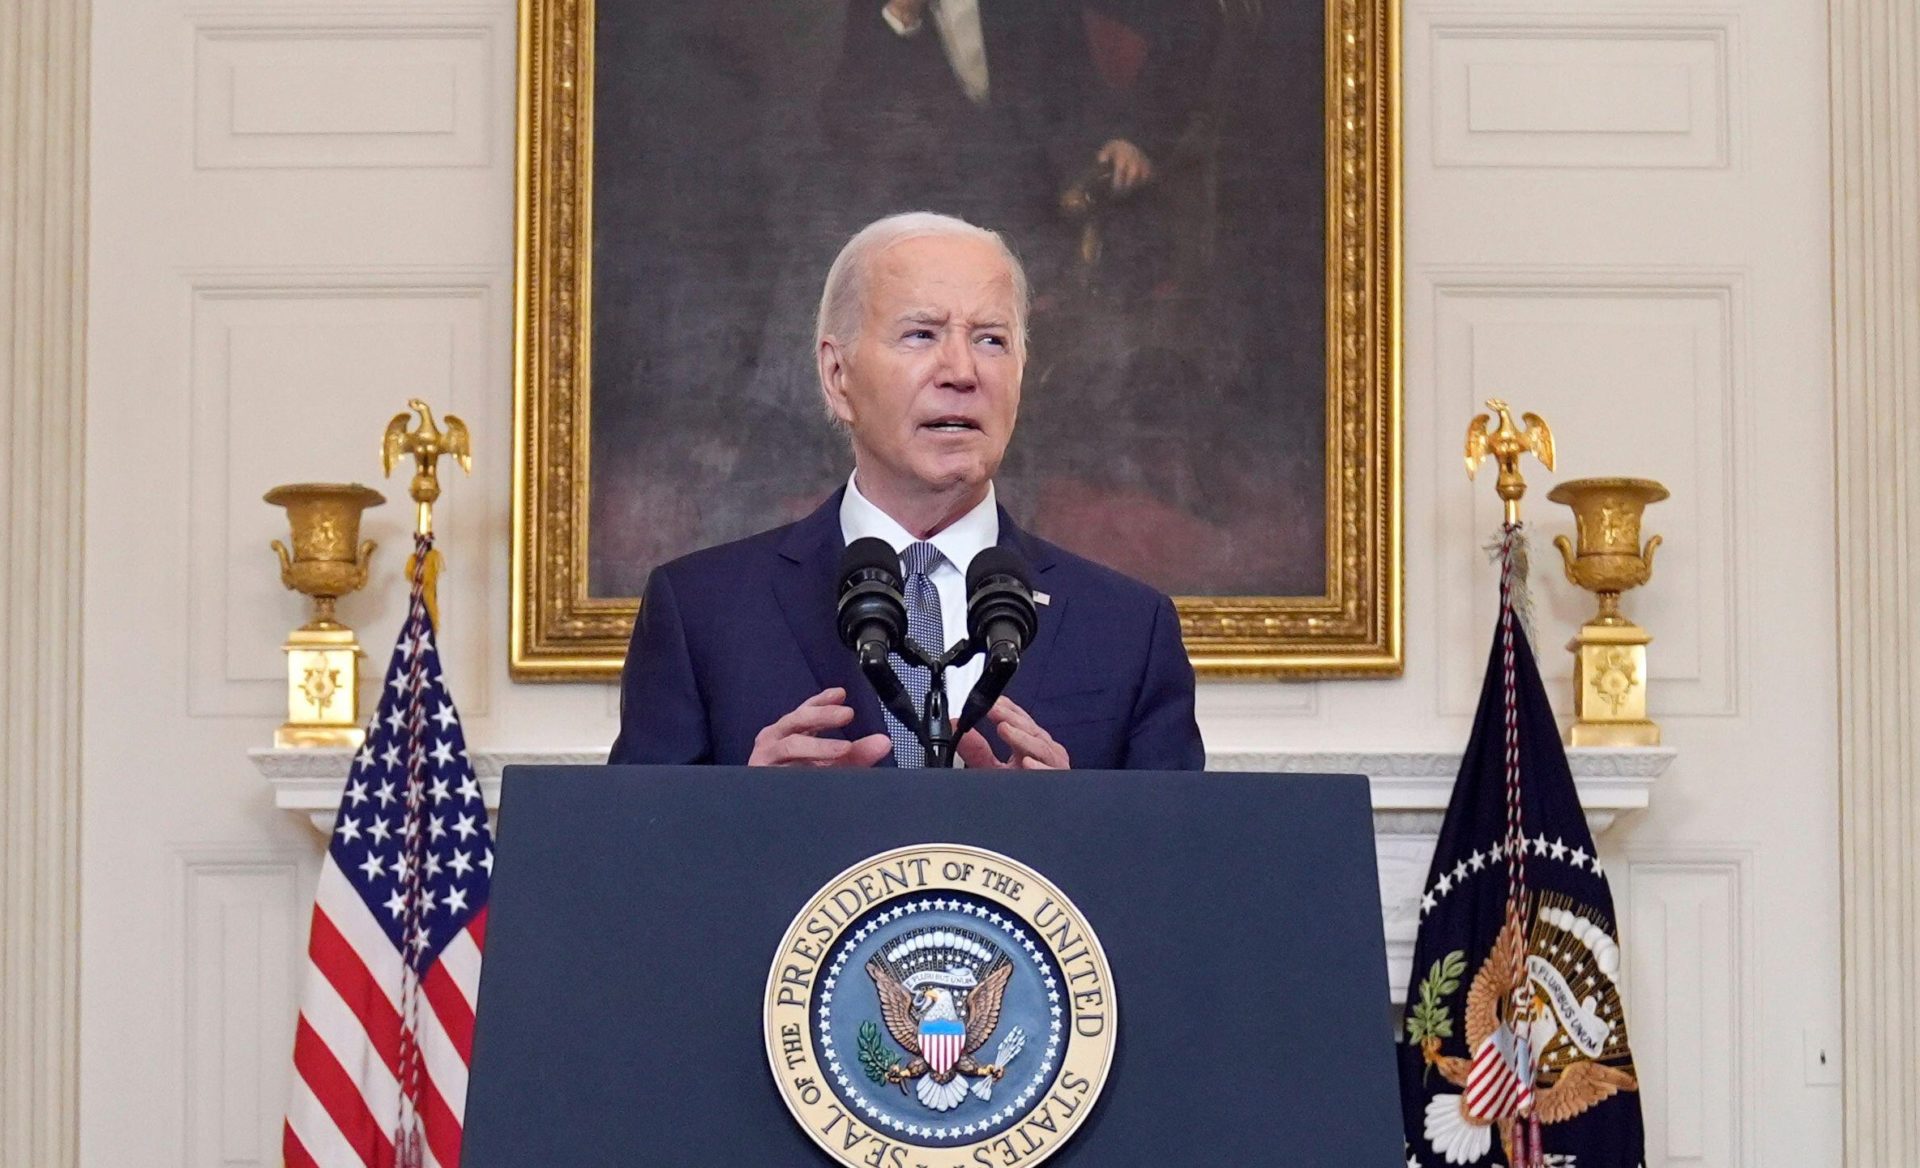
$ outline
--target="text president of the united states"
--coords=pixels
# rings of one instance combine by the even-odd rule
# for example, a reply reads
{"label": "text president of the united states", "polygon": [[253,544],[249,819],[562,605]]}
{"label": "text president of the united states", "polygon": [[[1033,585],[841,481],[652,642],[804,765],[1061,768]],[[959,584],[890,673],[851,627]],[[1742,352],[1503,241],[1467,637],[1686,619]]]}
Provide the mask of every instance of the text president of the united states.
{"label": "text president of the united states", "polygon": [[[1039,622],[1017,673],[980,728],[961,737],[957,752],[966,767],[1199,769],[1205,759],[1194,711],[1194,677],[1168,597],[1018,529],[996,503],[993,481],[1016,425],[1027,353],[1028,288],[1020,263],[998,235],[951,217],[914,212],[881,219],[854,235],[830,268],[818,313],[816,353],[825,407],[850,439],[855,469],[849,481],[806,519],[662,565],[650,576],[623,673],[621,727],[610,762],[852,766],[924,764],[920,746],[882,707],[836,632],[837,567],[847,543],[874,535],[900,552],[908,606],[943,646],[965,634],[965,572],[977,552],[999,544],[1030,564]],[[958,711],[982,668],[978,660],[947,673],[950,708]]]}

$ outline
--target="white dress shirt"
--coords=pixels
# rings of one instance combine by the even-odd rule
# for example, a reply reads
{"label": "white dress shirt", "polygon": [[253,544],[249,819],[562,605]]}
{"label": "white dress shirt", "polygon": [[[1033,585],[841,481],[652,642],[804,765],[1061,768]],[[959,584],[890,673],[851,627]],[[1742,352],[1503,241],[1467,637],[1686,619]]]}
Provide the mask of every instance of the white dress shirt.
{"label": "white dress shirt", "polygon": [[[944,645],[925,647],[940,652],[966,634],[966,571],[975,555],[998,542],[999,526],[995,492],[990,482],[985,499],[974,508],[926,541],[940,550],[944,560],[928,575],[940,598]],[[919,540],[858,491],[857,475],[849,479],[840,510],[841,531],[847,544],[864,537],[882,538],[899,553]],[[956,716],[983,672],[984,659],[977,655],[965,664],[948,669],[945,676],[950,716]]]}
{"label": "white dress shirt", "polygon": [[[931,12],[946,56],[955,75],[969,99],[978,106],[986,106],[989,95],[989,77],[978,0],[932,0]],[[882,16],[895,33],[903,37],[912,37],[923,30],[924,21],[908,25],[896,17],[890,9],[882,7]]]}

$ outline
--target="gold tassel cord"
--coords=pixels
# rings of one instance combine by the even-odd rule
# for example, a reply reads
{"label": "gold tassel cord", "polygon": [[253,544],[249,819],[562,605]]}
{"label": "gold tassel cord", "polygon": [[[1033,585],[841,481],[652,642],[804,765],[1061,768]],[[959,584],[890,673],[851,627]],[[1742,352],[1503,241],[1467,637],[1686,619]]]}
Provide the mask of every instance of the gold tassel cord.
{"label": "gold tassel cord", "polygon": [[[436,630],[440,628],[440,617],[437,606],[437,581],[444,567],[444,558],[438,547],[429,549],[423,581],[423,600],[430,620]],[[409,555],[405,567],[407,578],[411,579],[416,569],[417,555]]]}

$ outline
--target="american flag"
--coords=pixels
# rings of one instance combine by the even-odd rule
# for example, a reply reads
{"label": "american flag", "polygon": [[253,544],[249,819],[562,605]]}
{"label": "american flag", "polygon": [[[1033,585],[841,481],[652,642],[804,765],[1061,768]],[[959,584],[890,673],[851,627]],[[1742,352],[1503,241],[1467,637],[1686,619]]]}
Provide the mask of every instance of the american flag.
{"label": "american flag", "polygon": [[282,1142],[286,1165],[325,1168],[456,1168],[459,1156],[493,853],[486,813],[454,705],[444,683],[426,584],[432,537],[417,535],[409,613],[391,658],[377,710],[354,757],[323,865],[313,914],[307,973],[294,1046],[294,1084]]}

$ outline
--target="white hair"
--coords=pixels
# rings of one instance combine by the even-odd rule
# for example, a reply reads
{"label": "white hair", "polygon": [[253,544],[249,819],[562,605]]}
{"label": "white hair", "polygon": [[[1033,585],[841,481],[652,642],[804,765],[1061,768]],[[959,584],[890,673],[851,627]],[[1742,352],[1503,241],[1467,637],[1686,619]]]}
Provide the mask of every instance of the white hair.
{"label": "white hair", "polygon": [[1020,353],[1026,353],[1030,290],[1024,267],[1000,234],[952,216],[922,211],[894,214],[878,220],[861,229],[845,244],[828,271],[816,320],[815,351],[829,335],[846,347],[857,337],[865,309],[865,296],[873,260],[886,250],[905,241],[927,237],[960,237],[990,241],[999,249],[1009,268],[1014,290],[1013,340]]}

